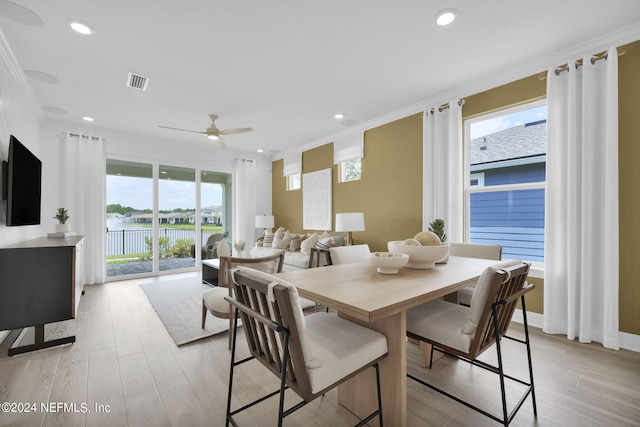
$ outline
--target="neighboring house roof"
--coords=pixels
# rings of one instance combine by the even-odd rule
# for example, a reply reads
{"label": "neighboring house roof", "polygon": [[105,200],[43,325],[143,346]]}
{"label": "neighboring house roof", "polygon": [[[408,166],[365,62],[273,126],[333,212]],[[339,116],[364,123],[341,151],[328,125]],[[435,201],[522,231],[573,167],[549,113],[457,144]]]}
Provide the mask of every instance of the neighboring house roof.
{"label": "neighboring house roof", "polygon": [[546,120],[539,121],[517,126],[478,138],[471,140],[470,155],[470,164],[473,165],[545,155],[546,153]]}

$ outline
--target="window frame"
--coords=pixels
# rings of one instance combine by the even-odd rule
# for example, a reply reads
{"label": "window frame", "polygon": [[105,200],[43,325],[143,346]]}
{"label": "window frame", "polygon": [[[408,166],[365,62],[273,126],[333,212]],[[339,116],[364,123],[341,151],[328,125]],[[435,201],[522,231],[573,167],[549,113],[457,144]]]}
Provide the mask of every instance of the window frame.
{"label": "window frame", "polygon": [[[360,181],[362,178],[362,158],[357,158],[339,163],[339,183],[347,182]],[[356,178],[347,179],[346,175],[347,175],[346,171],[347,163],[351,162],[355,162],[356,160],[359,164],[360,176]]]}
{"label": "window frame", "polygon": [[[294,173],[296,174],[287,175],[286,178],[286,191],[292,191],[301,190],[302,186],[302,180],[301,173]],[[297,178],[297,186],[294,185],[296,176]]]}
{"label": "window frame", "polygon": [[[464,225],[463,236],[465,242],[470,242],[470,232],[471,194],[486,192],[516,191],[520,190],[537,189],[544,189],[546,193],[546,179],[542,181],[526,183],[496,185],[488,186],[484,186],[484,175],[482,178],[483,184],[471,185],[471,178],[478,178],[479,172],[471,172],[470,157],[471,131],[471,125],[480,122],[511,114],[528,110],[547,105],[547,98],[544,98],[501,109],[484,114],[480,114],[463,120],[464,138],[464,198],[463,202],[464,206]],[[543,278],[544,272],[544,262],[530,262],[532,266],[530,274],[531,277]],[[546,163],[546,153],[545,155],[545,165]]]}

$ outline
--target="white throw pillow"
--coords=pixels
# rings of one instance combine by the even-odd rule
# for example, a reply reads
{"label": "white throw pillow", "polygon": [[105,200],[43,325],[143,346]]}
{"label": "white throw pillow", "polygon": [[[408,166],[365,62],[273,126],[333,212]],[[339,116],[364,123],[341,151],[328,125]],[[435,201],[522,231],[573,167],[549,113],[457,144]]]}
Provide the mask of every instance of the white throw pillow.
{"label": "white throw pillow", "polygon": [[272,247],[272,244],[274,240],[275,234],[274,232],[269,231],[265,231],[264,236],[264,238],[262,244],[263,247]]}
{"label": "white throw pillow", "polygon": [[306,255],[310,255],[311,251],[318,239],[318,237],[317,233],[313,233],[311,236],[304,240],[301,244],[301,252]]}
{"label": "white throw pillow", "polygon": [[282,249],[288,250],[290,245],[291,240],[291,236],[289,232],[287,230],[283,235],[283,236],[279,238],[277,232],[271,247]]}

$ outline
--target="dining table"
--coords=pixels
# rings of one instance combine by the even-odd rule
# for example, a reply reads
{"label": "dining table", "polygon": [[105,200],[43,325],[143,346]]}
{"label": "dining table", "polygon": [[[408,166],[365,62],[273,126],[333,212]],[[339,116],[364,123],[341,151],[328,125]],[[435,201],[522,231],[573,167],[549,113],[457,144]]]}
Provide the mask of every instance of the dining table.
{"label": "dining table", "polygon": [[[386,426],[402,427],[407,425],[407,358],[406,313],[408,309],[445,296],[476,282],[485,268],[496,264],[496,260],[490,260],[450,256],[446,263],[437,264],[431,269],[400,268],[397,274],[380,274],[369,261],[304,269],[279,273],[276,275],[295,286],[300,296],[335,310],[339,316],[380,332],[387,337],[388,354],[380,363],[380,373],[383,420]],[[338,387],[338,402],[361,418],[372,412],[377,406],[374,370],[366,370],[344,383]],[[369,425],[378,425],[375,419]]]}

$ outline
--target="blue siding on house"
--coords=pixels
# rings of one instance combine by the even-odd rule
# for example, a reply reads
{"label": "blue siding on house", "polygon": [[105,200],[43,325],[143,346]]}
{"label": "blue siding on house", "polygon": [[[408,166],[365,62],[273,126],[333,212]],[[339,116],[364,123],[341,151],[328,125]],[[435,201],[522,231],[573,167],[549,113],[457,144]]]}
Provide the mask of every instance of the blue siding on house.
{"label": "blue siding on house", "polygon": [[494,169],[475,170],[478,166],[474,169],[473,173],[482,172],[485,174],[484,181],[484,186],[489,186],[510,184],[536,182],[541,182],[545,181],[545,163],[534,163],[530,164]]}
{"label": "blue siding on house", "polygon": [[[500,244],[503,248],[503,258],[511,258],[539,262],[544,262],[544,203],[545,199],[544,188],[527,190],[472,193],[470,197],[470,241],[476,243]],[[484,181],[485,186],[544,181],[545,177],[544,164],[534,164],[480,171],[485,173]]]}

